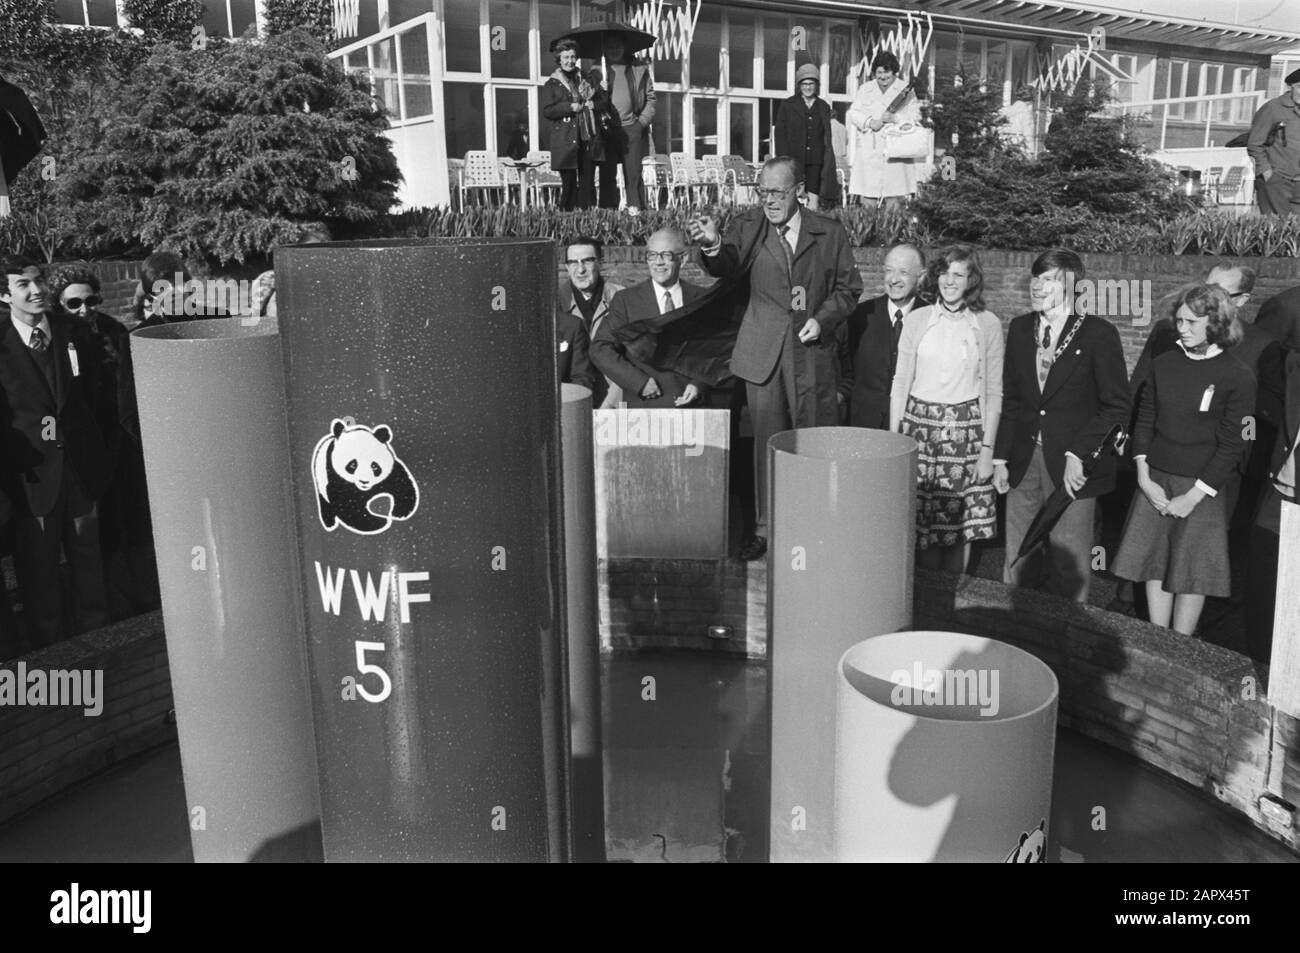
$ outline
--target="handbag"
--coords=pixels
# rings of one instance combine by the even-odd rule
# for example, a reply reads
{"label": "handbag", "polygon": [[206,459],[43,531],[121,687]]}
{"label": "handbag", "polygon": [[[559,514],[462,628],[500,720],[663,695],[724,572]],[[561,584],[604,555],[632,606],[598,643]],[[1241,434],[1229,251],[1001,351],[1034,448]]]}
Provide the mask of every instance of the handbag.
{"label": "handbag", "polygon": [[888,132],[885,137],[884,152],[887,159],[913,160],[929,158],[933,153],[932,131],[921,125],[913,123],[904,123],[895,130]]}

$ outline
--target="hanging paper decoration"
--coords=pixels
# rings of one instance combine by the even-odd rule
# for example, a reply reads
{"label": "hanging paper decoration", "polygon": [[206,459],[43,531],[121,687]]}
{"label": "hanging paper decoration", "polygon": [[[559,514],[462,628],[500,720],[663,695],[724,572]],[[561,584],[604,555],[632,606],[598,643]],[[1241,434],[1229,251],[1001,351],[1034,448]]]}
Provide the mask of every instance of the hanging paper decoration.
{"label": "hanging paper decoration", "polygon": [[1099,54],[1105,48],[1105,33],[1094,30],[1086,39],[1086,45],[1077,45],[1052,63],[1050,54],[1038,54],[1038,75],[1028,84],[1039,92],[1070,91],[1082,76],[1089,65],[1093,65],[1110,75],[1118,82],[1134,82],[1132,77]]}
{"label": "hanging paper decoration", "polygon": [[639,54],[656,60],[669,59],[682,59],[690,47],[703,0],[681,0],[681,6],[661,0],[648,0],[632,13],[629,20],[630,25],[658,37],[654,46]]}
{"label": "hanging paper decoration", "polygon": [[332,0],[333,28],[336,36],[340,38],[352,37],[357,35],[359,23],[360,5],[360,0]]}
{"label": "hanging paper decoration", "polygon": [[854,69],[859,84],[864,83],[870,79],[870,65],[880,51],[892,52],[900,62],[900,76],[908,77],[925,69],[927,52],[933,33],[933,23],[929,14],[907,12],[904,20],[900,21],[887,33],[863,36],[864,57]]}

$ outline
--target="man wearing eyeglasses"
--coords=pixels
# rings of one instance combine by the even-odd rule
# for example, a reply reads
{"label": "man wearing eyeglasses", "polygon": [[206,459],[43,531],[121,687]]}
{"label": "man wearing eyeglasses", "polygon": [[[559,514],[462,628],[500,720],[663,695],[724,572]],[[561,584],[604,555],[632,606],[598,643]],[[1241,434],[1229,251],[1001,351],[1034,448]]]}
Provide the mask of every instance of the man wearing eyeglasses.
{"label": "man wearing eyeglasses", "polygon": [[737,214],[723,237],[714,218],[703,216],[689,223],[690,237],[702,246],[701,263],[707,272],[724,279],[748,278],[749,296],[731,360],[731,372],[745,381],[754,433],[754,460],[758,515],[756,527],[742,542],[740,557],[748,561],[761,558],[767,551],[767,442],[773,434],[793,428],[837,425],[838,411],[835,336],[838,328],[854,310],[863,285],[843,226],[801,207],[805,192],[803,164],[785,155],[766,161],[757,181],[761,206]]}
{"label": "man wearing eyeglasses", "polygon": [[[557,300],[557,347],[560,360],[562,382],[565,362],[566,340],[571,353],[578,348],[576,325],[582,329],[583,363],[587,364],[585,386],[590,386],[593,392],[593,407],[617,407],[621,392],[616,386],[612,388],[607,378],[588,362],[590,343],[608,316],[610,301],[623,287],[602,277],[602,244],[598,239],[578,235],[566,248],[565,257],[567,279],[560,279]],[[569,360],[574,374],[580,371],[576,355]],[[579,383],[575,375],[572,382]]]}
{"label": "man wearing eyeglasses", "polygon": [[592,358],[598,369],[620,388],[625,402],[632,407],[678,407],[696,404],[707,388],[705,382],[692,380],[670,368],[654,366],[659,334],[645,325],[647,321],[688,307],[704,296],[706,289],[681,280],[680,273],[687,252],[685,239],[678,229],[664,228],[652,234],[647,243],[645,257],[651,279],[621,291],[612,299],[609,319],[599,328],[592,342]]}
{"label": "man wearing eyeglasses", "polygon": [[50,315],[52,302],[41,267],[29,259],[14,255],[4,259],[0,301],[8,306],[0,330],[0,483],[13,508],[10,529],[19,584],[22,591],[29,649],[52,645],[62,634],[63,601],[60,580],[60,556],[66,555],[72,587],[72,634],[107,625],[108,613],[99,542],[99,522],[96,501],[104,492],[110,475],[109,457],[92,405],[98,371],[86,328]]}

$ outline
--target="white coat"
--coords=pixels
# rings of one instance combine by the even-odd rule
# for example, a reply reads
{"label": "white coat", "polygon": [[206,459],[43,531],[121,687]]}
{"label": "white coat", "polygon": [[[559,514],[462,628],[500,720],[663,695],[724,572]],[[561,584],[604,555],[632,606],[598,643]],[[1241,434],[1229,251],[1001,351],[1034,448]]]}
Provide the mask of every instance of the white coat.
{"label": "white coat", "polygon": [[[917,174],[920,160],[885,159],[884,148],[889,122],[878,132],[870,131],[869,122],[874,119],[883,119],[890,104],[907,86],[901,78],[897,78],[883,93],[876,81],[870,80],[859,88],[848,114],[849,126],[855,138],[854,156],[849,186],[849,193],[877,199],[898,196],[910,196],[916,192]],[[919,123],[921,119],[919,104],[915,94],[910,94],[905,102],[893,115],[892,124]]]}

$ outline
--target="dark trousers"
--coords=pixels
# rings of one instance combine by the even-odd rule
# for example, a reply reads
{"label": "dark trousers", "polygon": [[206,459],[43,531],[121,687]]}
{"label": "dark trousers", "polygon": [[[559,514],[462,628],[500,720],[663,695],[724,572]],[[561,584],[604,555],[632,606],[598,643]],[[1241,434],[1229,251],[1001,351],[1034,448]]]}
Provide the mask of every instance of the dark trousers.
{"label": "dark trousers", "polygon": [[617,178],[617,170],[620,163],[616,160],[597,163],[598,177],[598,207],[604,209],[619,209],[620,199]]}
{"label": "dark trousers", "polygon": [[591,151],[587,143],[579,142],[576,168],[557,170],[561,178],[561,191],[558,202],[560,210],[567,211],[592,207],[595,202],[594,180],[595,168]]}
{"label": "dark trousers", "polygon": [[1292,182],[1275,173],[1267,182],[1261,175],[1255,178],[1255,192],[1257,204],[1262,214],[1286,215],[1295,212],[1300,212],[1300,196]]}
{"label": "dark trousers", "polygon": [[623,152],[624,182],[628,207],[645,208],[647,199],[642,181],[642,162],[649,150],[648,129],[637,120],[622,126],[624,135]]}
{"label": "dark trousers", "polygon": [[17,579],[23,596],[24,614],[30,647],[36,649],[51,645],[59,640],[63,601],[60,580],[60,554],[66,555],[71,583],[71,604],[75,635],[108,624],[107,602],[99,541],[98,513],[95,502],[87,496],[70,469],[66,469],[53,509],[45,517],[15,516],[10,525]]}
{"label": "dark trousers", "polygon": [[1256,522],[1251,531],[1248,555],[1248,596],[1246,602],[1246,637],[1249,654],[1257,661],[1266,664],[1270,662],[1278,579],[1280,536],[1280,518],[1283,499],[1271,482],[1265,486]]}
{"label": "dark trousers", "polygon": [[1020,483],[1007,493],[1006,503],[1004,583],[1029,588],[1043,588],[1048,592],[1086,604],[1091,582],[1091,562],[1096,506],[1095,498],[1077,499],[1069,505],[1051,531],[1043,549],[1016,563],[1018,552],[1036,515],[1057,488],[1050,475],[1040,446],[1036,446],[1030,463]]}

